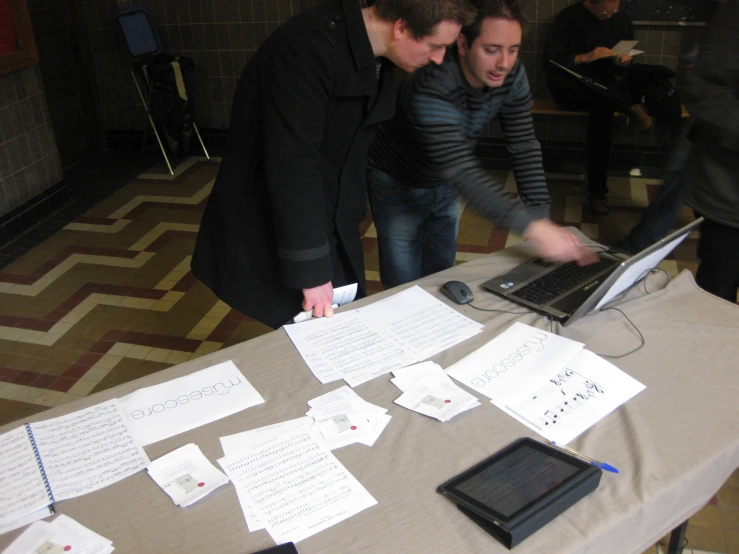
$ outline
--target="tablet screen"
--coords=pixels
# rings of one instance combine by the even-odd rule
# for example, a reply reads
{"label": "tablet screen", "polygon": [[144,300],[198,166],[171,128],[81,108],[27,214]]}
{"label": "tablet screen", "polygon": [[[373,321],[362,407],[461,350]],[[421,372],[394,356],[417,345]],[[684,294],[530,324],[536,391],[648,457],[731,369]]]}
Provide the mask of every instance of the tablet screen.
{"label": "tablet screen", "polygon": [[567,456],[550,453],[550,449],[542,450],[523,443],[502,456],[491,459],[490,463],[486,463],[450,482],[446,488],[451,492],[470,502],[499,519],[507,521],[515,516],[583,470],[583,464]]}

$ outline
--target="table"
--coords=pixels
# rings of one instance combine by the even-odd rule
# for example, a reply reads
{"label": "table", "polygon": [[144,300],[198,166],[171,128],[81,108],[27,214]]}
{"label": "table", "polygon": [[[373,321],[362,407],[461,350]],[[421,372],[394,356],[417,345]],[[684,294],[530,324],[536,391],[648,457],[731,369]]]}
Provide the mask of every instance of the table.
{"label": "table", "polygon": [[[619,467],[621,474],[604,474],[597,490],[517,547],[515,552],[612,553],[640,553],[704,506],[739,465],[739,308],[700,290],[686,271],[660,291],[661,275],[648,279],[649,294],[639,285],[618,305],[643,333],[647,344],[637,352],[613,362],[648,388],[572,442],[570,446]],[[453,504],[434,491],[436,486],[520,437],[536,435],[480,397],[482,405],[443,424],[392,404],[399,393],[387,376],[362,384],[355,391],[368,402],[388,408],[393,419],[372,449],[356,444],[335,451],[336,456],[376,499],[379,504],[298,544],[301,553],[502,552],[508,551],[460,513]],[[98,492],[57,504],[57,509],[111,540],[119,553],[248,553],[273,545],[265,530],[249,534],[232,485],[224,486],[190,508],[177,508],[144,471]],[[312,375],[282,329],[272,333],[39,414],[32,421],[58,416],[232,359],[267,402],[229,417],[146,447],[152,460],[191,441],[213,462],[222,456],[219,437],[305,415],[307,401],[342,384],[321,385]],[[417,284],[441,299],[440,285],[454,278],[470,284],[479,307],[518,310],[511,304],[481,290],[479,285],[491,276],[501,273],[533,254],[527,245],[520,245],[419,280]],[[563,335],[583,342],[596,354],[620,354],[636,348],[640,341],[624,317],[614,310],[589,315],[567,328],[554,327]],[[493,338],[516,320],[549,330],[549,320],[535,314],[515,315],[478,311],[468,306],[455,306],[464,314],[486,325],[483,333],[432,358],[445,368]],[[6,547],[21,531],[0,536],[0,548]],[[361,306],[398,291],[392,290],[351,305]],[[16,427],[17,423],[0,428],[2,433]]]}

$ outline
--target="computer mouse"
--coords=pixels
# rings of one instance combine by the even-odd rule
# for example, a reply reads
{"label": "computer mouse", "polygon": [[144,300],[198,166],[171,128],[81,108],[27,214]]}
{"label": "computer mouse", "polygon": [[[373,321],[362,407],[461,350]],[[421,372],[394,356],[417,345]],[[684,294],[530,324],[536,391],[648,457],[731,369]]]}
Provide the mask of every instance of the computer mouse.
{"label": "computer mouse", "polygon": [[443,285],[441,290],[453,301],[457,304],[468,304],[474,300],[473,294],[469,287],[464,283],[460,281],[448,281]]}

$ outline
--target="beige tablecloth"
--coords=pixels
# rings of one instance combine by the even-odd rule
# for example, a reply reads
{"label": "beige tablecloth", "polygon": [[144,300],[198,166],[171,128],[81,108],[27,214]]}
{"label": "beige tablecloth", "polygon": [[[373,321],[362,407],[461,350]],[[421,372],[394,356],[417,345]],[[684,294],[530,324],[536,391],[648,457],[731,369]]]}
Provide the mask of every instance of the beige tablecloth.
{"label": "beige tablecloth", "polygon": [[[514,550],[523,553],[640,553],[703,506],[739,465],[739,308],[699,290],[686,271],[660,291],[665,276],[650,276],[647,295],[641,285],[618,305],[643,333],[647,344],[638,352],[613,362],[648,388],[579,437],[571,446],[619,467],[621,474],[604,474],[598,489]],[[301,553],[428,553],[506,552],[505,548],[461,514],[452,503],[434,491],[437,485],[522,436],[539,437],[480,397],[482,405],[444,424],[392,404],[399,392],[385,375],[355,389],[367,401],[388,408],[393,419],[373,448],[353,444],[334,453],[377,500],[379,504],[298,544]],[[265,530],[249,534],[232,484],[226,485],[192,507],[178,508],[143,471],[101,491],[57,504],[57,509],[113,541],[118,553],[250,553],[273,544]],[[265,399],[266,403],[145,448],[152,460],[191,441],[198,444],[211,462],[222,456],[218,437],[305,415],[307,401],[340,385],[321,385],[312,375],[282,329],[273,333],[33,416],[32,421],[57,416],[187,374],[231,358]],[[522,261],[530,251],[524,245],[476,260],[417,282],[440,299],[439,286],[451,278],[467,282],[475,293],[477,306],[517,311],[516,307],[479,289],[481,282]],[[583,342],[597,354],[621,354],[638,346],[640,340],[620,312],[608,311],[587,316],[560,333]],[[433,358],[444,368],[487,342],[516,320],[548,330],[549,322],[541,316],[480,312],[466,305],[456,309],[485,325],[483,333]],[[0,537],[0,549],[20,534],[20,530]],[[379,297],[353,304],[359,307]],[[4,433],[18,424],[0,429]]]}

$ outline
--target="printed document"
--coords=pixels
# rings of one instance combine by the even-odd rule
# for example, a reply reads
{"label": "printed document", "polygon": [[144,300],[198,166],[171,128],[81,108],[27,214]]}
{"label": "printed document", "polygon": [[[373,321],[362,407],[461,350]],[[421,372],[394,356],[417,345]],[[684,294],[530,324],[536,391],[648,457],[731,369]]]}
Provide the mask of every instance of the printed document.
{"label": "printed document", "polygon": [[286,542],[298,542],[338,523],[375,504],[375,500],[369,493],[343,466],[328,449],[323,439],[313,429],[286,434],[249,451],[220,459],[219,463],[236,487],[241,490],[277,545]]}
{"label": "printed document", "polygon": [[170,497],[177,506],[186,507],[201,499],[217,488],[227,483],[229,479],[209,462],[197,445],[190,443],[167,454],[152,462],[147,469],[150,476]]}
{"label": "printed document", "polygon": [[587,350],[581,350],[573,359],[569,360],[563,368],[551,374],[545,379],[533,379],[525,385],[526,392],[518,397],[506,398],[497,396],[490,402],[548,440],[566,444],[641,391],[645,386],[595,354]]}
{"label": "printed document", "polygon": [[232,361],[227,361],[186,376],[157,385],[137,390],[119,400],[126,416],[130,428],[135,437],[145,446],[165,439],[228,416],[264,402],[262,397],[243,375]]}
{"label": "printed document", "polygon": [[584,344],[517,322],[512,326],[482,347],[448,368],[446,373],[463,384],[493,399],[508,399],[519,396],[529,382],[540,382],[559,370],[583,348]]}
{"label": "printed document", "polygon": [[324,384],[342,378],[352,387],[441,352],[481,332],[483,326],[460,314],[419,287],[414,287],[365,307],[328,318],[321,318],[295,325],[286,326],[285,330],[315,376]]}
{"label": "printed document", "polygon": [[[232,456],[251,449],[273,440],[284,434],[308,429],[313,426],[314,420],[310,417],[303,417],[291,420],[219,438],[225,456]],[[252,532],[265,528],[248,502],[245,493],[237,486],[236,491],[249,531]]]}
{"label": "printed document", "polygon": [[38,521],[29,526],[2,554],[64,554],[68,553],[85,554],[110,554],[114,549],[111,541],[88,529],[76,521],[64,515],[59,515],[53,522]]}

